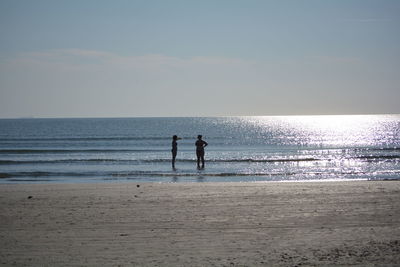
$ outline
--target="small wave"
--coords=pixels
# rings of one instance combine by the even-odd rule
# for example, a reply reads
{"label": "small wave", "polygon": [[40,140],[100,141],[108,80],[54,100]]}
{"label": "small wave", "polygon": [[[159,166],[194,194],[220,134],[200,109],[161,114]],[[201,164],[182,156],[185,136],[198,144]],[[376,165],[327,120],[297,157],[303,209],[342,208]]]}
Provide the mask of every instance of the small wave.
{"label": "small wave", "polygon": [[282,173],[277,173],[257,172],[251,173],[243,172],[215,172],[205,172],[201,171],[195,172],[168,172],[146,171],[139,171],[117,172],[56,172],[36,171],[31,172],[16,172],[0,173],[0,178],[16,178],[20,177],[24,178],[35,177],[71,177],[115,177],[123,178],[132,177],[195,177],[200,176],[213,177],[244,176],[242,177],[255,176],[274,176],[283,175],[286,176],[293,175],[297,174],[292,172]]}
{"label": "small wave", "polygon": [[216,162],[253,162],[257,163],[258,162],[262,163],[275,162],[292,162],[311,161],[317,161],[321,159],[311,158],[285,158],[265,159],[256,159],[248,158],[246,159],[222,159],[210,160],[211,162],[215,161]]}
{"label": "small wave", "polygon": [[209,172],[205,171],[191,172],[174,172],[140,171],[114,172],[48,172],[44,171],[22,172],[14,172],[0,173],[0,178],[9,181],[15,180],[16,181],[23,181],[28,179],[34,181],[39,181],[45,179],[49,181],[59,178],[76,178],[89,179],[87,178],[106,179],[148,179],[159,179],[163,177],[169,178],[182,177],[263,177],[281,180],[291,180],[300,177],[313,180],[319,177],[322,177],[326,179],[333,177],[338,178],[351,177],[356,178],[361,176],[370,179],[385,179],[383,178],[399,179],[400,171],[396,170],[390,170],[370,173],[361,171],[338,172],[336,173],[314,172],[242,172]]}
{"label": "small wave", "polygon": [[18,172],[0,173],[0,178],[4,178],[27,177],[86,177],[101,176],[105,174],[97,173],[89,173],[79,172],[81,173],[75,172],[51,172],[39,171],[35,171],[33,172]]}
{"label": "small wave", "polygon": [[142,149],[0,149],[0,154],[38,154],[47,153],[52,154],[57,153],[55,154],[64,153],[122,153],[127,152],[131,153],[144,152],[163,152],[166,150],[152,150],[146,149],[140,150]]}
{"label": "small wave", "polygon": [[134,177],[138,176],[159,177],[196,177],[200,176],[209,177],[226,177],[233,176],[231,177],[241,176],[245,177],[256,176],[288,176],[297,174],[292,172],[284,173],[269,173],[263,172],[247,173],[243,173],[225,172],[219,173],[197,172],[186,172],[182,173],[178,172],[157,172],[137,171],[132,172],[128,172],[114,173],[111,175],[114,177]]}
{"label": "small wave", "polygon": [[147,140],[168,140],[172,138],[170,137],[86,137],[79,137],[75,138],[73,137],[71,138],[4,138],[0,140],[3,141],[14,141],[18,142],[33,141],[128,141]]}
{"label": "small wave", "polygon": [[[122,159],[62,159],[58,160],[0,160],[0,165],[8,165],[31,164],[69,164],[76,163],[74,164],[89,163],[104,163],[126,164],[149,163],[155,163],[170,162],[172,159],[154,159],[146,160],[144,159],[138,160]],[[182,162],[186,161],[188,162],[192,162],[195,160],[178,160]]]}
{"label": "small wave", "polygon": [[20,183],[25,182],[36,182],[34,183],[43,182],[52,182],[52,180],[50,179],[43,179],[31,178],[33,179],[25,178],[14,178],[6,180],[9,182],[16,182]]}
{"label": "small wave", "polygon": [[0,165],[5,165],[26,164],[60,164],[81,163],[86,163],[95,162],[93,163],[100,162],[98,163],[105,162],[133,162],[132,160],[128,160],[108,159],[66,159],[64,160],[0,160]]}
{"label": "small wave", "polygon": [[373,155],[369,156],[361,156],[357,157],[357,159],[374,160],[387,160],[396,159],[394,160],[400,159],[400,155]]}
{"label": "small wave", "polygon": [[[167,163],[172,162],[170,158],[142,159],[128,159],[106,158],[93,158],[85,159],[73,158],[71,159],[38,160],[0,160],[0,165],[11,165],[34,164],[104,164],[135,164],[158,163]],[[208,159],[207,162],[214,163],[283,163],[298,162],[319,161],[326,160],[330,161],[333,159],[305,158],[282,158],[260,159],[253,158],[237,159],[231,159]],[[350,157],[346,159],[354,159],[372,161],[385,161],[392,160],[396,161],[400,160],[400,155],[370,155],[364,156]],[[177,159],[176,162],[189,163],[196,161],[194,158],[188,159]],[[73,150],[78,153],[78,150]]]}
{"label": "small wave", "polygon": [[[87,163],[119,163],[123,164],[150,163],[160,163],[171,162],[171,158],[153,159],[115,159],[105,158],[103,159],[100,158],[96,159],[71,159],[49,160],[0,160],[0,165],[30,164],[52,164]],[[246,159],[209,159],[208,162],[223,163],[262,163],[285,162],[292,162],[311,161],[315,161],[320,159],[309,158],[291,159],[254,159],[248,158]],[[196,159],[178,159],[177,162],[194,162]]]}
{"label": "small wave", "polygon": [[400,151],[400,147],[388,147],[386,148],[375,148],[371,150],[378,151]]}

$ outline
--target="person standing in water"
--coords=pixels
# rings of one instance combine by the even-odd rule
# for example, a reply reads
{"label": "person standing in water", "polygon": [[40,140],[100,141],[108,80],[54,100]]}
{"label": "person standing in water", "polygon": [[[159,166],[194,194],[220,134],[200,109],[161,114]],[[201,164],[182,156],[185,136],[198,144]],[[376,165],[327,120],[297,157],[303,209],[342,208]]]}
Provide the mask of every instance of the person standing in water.
{"label": "person standing in water", "polygon": [[171,149],[172,155],[172,168],[175,169],[175,161],[177,153],[178,147],[177,149],[178,143],[177,145],[177,140],[178,140],[182,139],[180,138],[176,135],[174,135],[172,139],[173,139],[172,142],[172,151]]}
{"label": "person standing in water", "polygon": [[200,159],[202,164],[201,167],[201,169],[203,169],[205,164],[204,157],[205,152],[204,149],[208,144],[208,143],[203,140],[202,139],[202,135],[198,135],[198,139],[195,144],[196,148],[197,162],[197,168],[200,169]]}

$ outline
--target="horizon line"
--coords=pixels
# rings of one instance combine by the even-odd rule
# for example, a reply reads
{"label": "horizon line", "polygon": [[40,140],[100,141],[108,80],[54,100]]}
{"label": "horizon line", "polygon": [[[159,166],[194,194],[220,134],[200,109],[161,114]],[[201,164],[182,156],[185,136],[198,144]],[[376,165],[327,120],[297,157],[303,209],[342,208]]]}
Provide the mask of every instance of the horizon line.
{"label": "horizon line", "polygon": [[400,115],[400,113],[354,113],[350,114],[292,114],[280,115],[276,114],[264,115],[205,115],[193,116],[195,115],[187,116],[108,116],[86,116],[78,117],[70,116],[72,117],[64,116],[57,117],[45,116],[32,116],[10,117],[0,117],[1,120],[24,119],[121,119],[126,118],[124,119],[133,118],[212,118],[235,117],[287,117],[294,116],[292,117],[299,116],[371,116],[375,115],[379,116],[392,115]]}

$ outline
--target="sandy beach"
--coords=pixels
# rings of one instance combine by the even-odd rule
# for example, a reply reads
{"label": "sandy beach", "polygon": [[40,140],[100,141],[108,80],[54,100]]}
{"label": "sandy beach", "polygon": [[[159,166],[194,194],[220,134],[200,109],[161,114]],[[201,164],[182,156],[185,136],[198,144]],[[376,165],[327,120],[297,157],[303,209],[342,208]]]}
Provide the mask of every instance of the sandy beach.
{"label": "sandy beach", "polygon": [[322,265],[391,266],[400,266],[400,182],[390,181],[375,182],[357,181],[353,182],[251,183],[183,183],[169,184],[147,183],[52,184],[14,185],[0,185],[0,264],[4,266],[318,266]]}

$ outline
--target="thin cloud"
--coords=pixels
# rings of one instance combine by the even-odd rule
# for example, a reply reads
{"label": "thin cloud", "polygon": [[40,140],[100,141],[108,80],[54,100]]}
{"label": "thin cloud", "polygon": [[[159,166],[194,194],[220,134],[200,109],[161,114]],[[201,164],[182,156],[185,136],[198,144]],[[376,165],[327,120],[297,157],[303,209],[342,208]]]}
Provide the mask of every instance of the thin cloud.
{"label": "thin cloud", "polygon": [[212,57],[198,57],[184,58],[169,56],[158,54],[151,54],[136,56],[122,56],[108,52],[92,50],[69,49],[63,50],[54,50],[35,52],[21,53],[7,62],[2,62],[9,65],[28,66],[36,65],[41,66],[45,65],[47,66],[52,65],[56,67],[64,68],[68,67],[73,68],[94,68],[104,66],[111,66],[117,69],[153,69],[176,68],[185,68],[214,67],[226,68],[227,67],[248,67],[257,63],[236,58]]}

